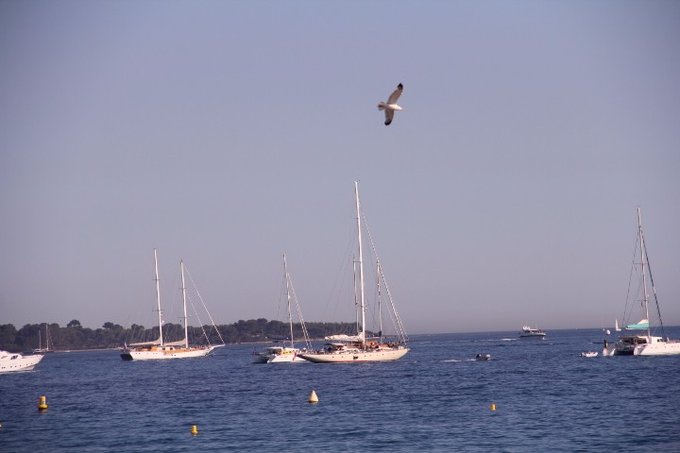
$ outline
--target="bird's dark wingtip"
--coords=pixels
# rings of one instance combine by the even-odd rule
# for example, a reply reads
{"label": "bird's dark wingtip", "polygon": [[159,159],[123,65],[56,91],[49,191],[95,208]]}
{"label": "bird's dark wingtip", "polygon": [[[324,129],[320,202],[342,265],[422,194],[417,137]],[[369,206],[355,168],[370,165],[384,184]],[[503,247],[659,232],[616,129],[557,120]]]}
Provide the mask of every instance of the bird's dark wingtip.
{"label": "bird's dark wingtip", "polygon": [[401,83],[399,83],[397,87],[399,90],[403,90],[403,84]]}
{"label": "bird's dark wingtip", "polygon": [[385,121],[385,126],[389,126],[391,123],[391,121]]}

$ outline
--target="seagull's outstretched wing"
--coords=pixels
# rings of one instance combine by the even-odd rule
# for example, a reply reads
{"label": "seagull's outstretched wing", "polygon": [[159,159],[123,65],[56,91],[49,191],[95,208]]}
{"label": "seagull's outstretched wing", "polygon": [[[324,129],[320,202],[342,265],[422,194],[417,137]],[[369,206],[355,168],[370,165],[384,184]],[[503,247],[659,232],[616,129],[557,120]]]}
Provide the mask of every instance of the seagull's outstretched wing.
{"label": "seagull's outstretched wing", "polygon": [[390,95],[388,99],[387,104],[395,104],[402,93],[403,89],[403,84],[399,83],[396,90]]}
{"label": "seagull's outstretched wing", "polygon": [[393,119],[394,115],[394,110],[390,109],[386,109],[385,112],[385,123],[383,123],[387,126],[390,125]]}

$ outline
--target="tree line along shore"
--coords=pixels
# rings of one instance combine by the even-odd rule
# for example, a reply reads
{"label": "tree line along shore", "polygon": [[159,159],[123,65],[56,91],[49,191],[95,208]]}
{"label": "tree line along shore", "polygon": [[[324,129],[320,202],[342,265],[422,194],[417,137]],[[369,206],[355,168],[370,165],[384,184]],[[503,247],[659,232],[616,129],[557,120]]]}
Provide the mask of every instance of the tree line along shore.
{"label": "tree line along shore", "polygon": [[[64,327],[56,323],[27,324],[18,329],[12,324],[0,324],[0,349],[12,352],[31,351],[40,347],[55,351],[68,350],[109,349],[135,342],[152,341],[159,337],[158,327],[146,328],[141,325],[133,324],[128,328],[109,322],[104,323],[102,327],[94,329],[83,327],[79,321],[74,319]],[[286,340],[290,335],[290,325],[286,322],[258,318],[260,319],[240,320],[231,324],[216,326],[219,336],[214,326],[188,327],[191,344],[221,344],[220,334],[225,343],[238,343]],[[321,339],[328,335],[343,333],[352,334],[356,333],[356,324],[349,322],[304,322],[311,339]],[[163,336],[166,341],[175,341],[183,338],[184,328],[181,324],[166,323],[163,327]],[[293,323],[293,333],[295,338],[304,338],[300,323]]]}

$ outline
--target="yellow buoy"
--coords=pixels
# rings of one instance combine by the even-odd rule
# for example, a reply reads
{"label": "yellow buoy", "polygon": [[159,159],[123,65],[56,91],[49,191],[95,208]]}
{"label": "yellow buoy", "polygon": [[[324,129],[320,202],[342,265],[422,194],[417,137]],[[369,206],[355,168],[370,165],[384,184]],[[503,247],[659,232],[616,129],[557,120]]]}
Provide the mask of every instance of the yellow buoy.
{"label": "yellow buoy", "polygon": [[493,402],[490,406],[490,410],[492,411],[496,411],[496,404],[494,403]]}
{"label": "yellow buoy", "polygon": [[45,397],[44,395],[39,397],[38,409],[39,411],[43,411],[48,409],[48,406],[46,402],[46,395]]}
{"label": "yellow buoy", "polygon": [[316,390],[312,390],[308,400],[309,403],[318,403],[319,401],[319,399],[315,391]]}
{"label": "yellow buoy", "polygon": [[198,430],[197,425],[192,425],[191,430],[191,434],[194,435],[198,435]]}

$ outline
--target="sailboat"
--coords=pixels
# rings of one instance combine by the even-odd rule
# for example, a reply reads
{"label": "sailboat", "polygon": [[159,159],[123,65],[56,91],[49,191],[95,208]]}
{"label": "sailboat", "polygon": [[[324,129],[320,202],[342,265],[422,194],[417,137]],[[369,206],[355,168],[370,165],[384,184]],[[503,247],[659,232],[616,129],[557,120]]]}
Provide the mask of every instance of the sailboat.
{"label": "sailboat", "polygon": [[188,338],[188,321],[186,305],[186,291],[184,265],[183,261],[180,262],[181,273],[183,310],[184,339],[172,342],[165,342],[163,336],[163,323],[160,296],[160,287],[158,273],[158,267],[157,252],[154,248],[155,270],[156,298],[158,315],[159,333],[159,337],[156,341],[137,343],[133,343],[124,347],[121,353],[121,357],[124,361],[137,360],[157,360],[202,357],[207,356],[217,348],[225,345],[189,345]]}
{"label": "sailboat", "polygon": [[[289,324],[290,330],[289,335],[290,341],[289,346],[272,346],[268,347],[263,351],[255,354],[254,363],[303,363],[308,362],[299,354],[311,348],[311,346],[298,301],[294,294],[294,290],[292,285],[292,281],[288,272],[287,265],[286,254],[283,255],[284,269],[284,276],[286,284],[286,292]],[[291,299],[294,299],[307,348],[302,350],[295,347],[294,338],[291,304]]]}
{"label": "sailboat", "polygon": [[615,330],[616,332],[620,332],[622,330],[619,325],[618,322],[618,318],[616,318],[615,321]]}
{"label": "sailboat", "polygon": [[[680,355],[680,341],[672,340],[665,336],[664,328],[659,304],[649,262],[642,225],[640,208],[637,208],[637,236],[636,250],[639,246],[639,253],[640,261],[636,264],[637,250],[633,262],[633,267],[639,266],[642,292],[640,300],[644,318],[635,324],[626,324],[624,330],[631,331],[644,331],[644,333],[621,335],[616,343],[610,346],[606,341],[603,351],[603,356],[622,355],[649,356],[672,355]],[[649,309],[648,278],[652,288],[662,336],[652,336],[649,320]]]}
{"label": "sailboat", "polygon": [[38,348],[33,349],[33,353],[48,353],[53,352],[53,345],[50,337],[47,323],[45,323],[45,336],[46,338],[45,347],[42,346],[41,333],[38,329],[38,335],[39,343]]}
{"label": "sailboat", "polygon": [[[358,186],[355,181],[355,199],[357,218],[358,260],[357,262],[359,271],[358,280],[358,305],[360,324],[356,335],[335,335],[327,337],[326,347],[320,351],[300,354],[308,361],[319,363],[343,363],[395,361],[401,358],[410,351],[406,346],[406,336],[398,314],[392,305],[394,317],[398,331],[399,341],[385,343],[382,338],[382,327],[378,338],[366,339],[366,311],[363,264],[362,233],[362,222]],[[384,276],[378,263],[379,274],[384,282]]]}

